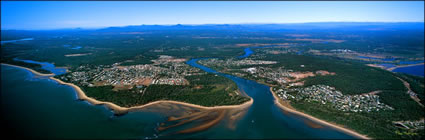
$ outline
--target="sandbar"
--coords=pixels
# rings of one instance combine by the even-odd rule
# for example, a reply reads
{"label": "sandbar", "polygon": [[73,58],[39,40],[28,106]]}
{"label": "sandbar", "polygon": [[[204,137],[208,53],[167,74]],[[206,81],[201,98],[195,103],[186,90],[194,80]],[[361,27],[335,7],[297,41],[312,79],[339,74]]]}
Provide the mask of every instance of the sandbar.
{"label": "sandbar", "polygon": [[38,76],[53,76],[56,75],[52,73],[48,74],[43,74],[29,68],[24,67],[20,66],[14,65],[3,63],[0,64],[9,66],[14,67],[15,67],[27,70]]}
{"label": "sandbar", "polygon": [[85,100],[94,105],[103,105],[109,108],[114,111],[115,114],[124,114],[130,111],[134,111],[135,110],[144,108],[153,105],[161,103],[165,103],[178,104],[191,107],[202,109],[230,109],[243,107],[252,105],[253,101],[253,100],[250,96],[250,100],[242,104],[238,105],[229,105],[217,106],[209,107],[188,103],[179,101],[165,100],[161,100],[148,103],[143,105],[130,107],[122,107],[111,102],[101,101],[95,99],[90,97],[86,96],[85,92],[79,87],[78,86],[71,83],[64,82],[58,79],[53,77],[56,74],[43,74],[26,67],[19,66],[8,64],[2,63],[0,64],[5,65],[24,69],[29,71],[37,75],[42,76],[51,76],[50,79],[55,81],[63,85],[67,85],[73,88],[76,92],[78,97],[77,98],[81,100]]}
{"label": "sandbar", "polygon": [[70,86],[74,88],[77,93],[79,99],[88,101],[90,103],[96,105],[104,105],[113,110],[118,114],[125,113],[132,110],[141,109],[151,105],[162,103],[167,103],[178,104],[186,106],[188,106],[201,109],[228,109],[237,108],[245,106],[250,105],[253,103],[253,99],[251,97],[249,101],[239,105],[230,105],[218,106],[208,107],[189,103],[177,101],[167,100],[161,100],[148,103],[143,105],[131,107],[122,107],[115,104],[111,102],[99,101],[93,98],[86,96],[86,94],[81,89],[81,88],[71,83],[67,83],[53,77],[50,77],[50,79],[54,80],[61,84]]}

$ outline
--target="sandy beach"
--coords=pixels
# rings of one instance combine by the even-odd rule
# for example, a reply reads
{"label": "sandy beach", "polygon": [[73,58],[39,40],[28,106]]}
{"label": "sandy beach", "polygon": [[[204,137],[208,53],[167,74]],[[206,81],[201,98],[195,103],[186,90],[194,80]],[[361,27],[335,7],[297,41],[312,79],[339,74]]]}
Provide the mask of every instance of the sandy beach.
{"label": "sandy beach", "polygon": [[136,106],[128,108],[129,107],[122,107],[110,102],[99,101],[93,98],[86,96],[86,95],[81,89],[81,88],[73,84],[64,82],[60,80],[53,77],[50,77],[50,79],[54,80],[61,84],[66,85],[73,87],[76,91],[79,99],[88,101],[90,103],[96,105],[104,105],[113,110],[118,114],[123,113],[134,110],[139,109],[156,104],[163,103],[167,103],[178,104],[192,107],[202,109],[226,109],[237,108],[250,105],[253,103],[253,99],[251,97],[249,101],[239,105],[231,105],[219,106],[209,107],[193,104],[178,101],[164,100],[155,101],[144,105]]}
{"label": "sandy beach", "polygon": [[[59,84],[66,85],[70,86],[75,89],[76,92],[79,100],[85,100],[94,105],[104,105],[109,108],[113,110],[115,114],[122,114],[131,111],[144,108],[153,105],[161,103],[167,103],[178,104],[191,107],[202,109],[230,109],[248,106],[252,104],[253,103],[253,99],[251,97],[249,101],[239,105],[231,105],[217,106],[209,107],[193,104],[178,101],[166,100],[161,100],[138,106],[130,107],[131,108],[126,107],[122,107],[115,104],[111,102],[100,101],[90,97],[86,96],[86,95],[82,89],[76,85],[69,83],[64,82],[58,79],[53,77],[49,77],[50,79],[55,81],[59,83]],[[2,65],[5,65],[24,69],[29,71],[39,76],[54,76],[54,74],[43,74],[33,70],[25,67],[2,63]]]}
{"label": "sandy beach", "polygon": [[292,107],[280,103],[279,100],[281,100],[273,91],[271,86],[270,89],[270,90],[273,95],[274,99],[275,97],[275,102],[279,107],[285,111],[298,115],[302,116],[317,123],[329,126],[341,131],[357,137],[363,139],[372,139],[364,135],[362,135],[354,131],[343,127],[336,124],[333,124],[319,119],[304,113],[296,110]]}
{"label": "sandy beach", "polygon": [[54,74],[53,73],[49,74],[43,74],[31,69],[25,67],[14,65],[2,63],[0,64],[9,66],[14,67],[15,67],[27,70],[38,76],[54,76]]}
{"label": "sandy beach", "polygon": [[[94,105],[104,105],[112,110],[117,114],[122,114],[140,109],[153,105],[161,103],[169,103],[182,105],[196,108],[208,110],[213,109],[230,109],[246,107],[252,105],[253,101],[251,97],[249,101],[239,105],[229,105],[209,107],[193,104],[178,101],[164,100],[155,101],[147,104],[138,106],[130,107],[122,107],[110,102],[100,101],[93,98],[87,96],[81,89],[81,88],[71,83],[67,83],[53,77],[48,77],[51,79],[61,84],[70,86],[74,88],[78,96],[78,99],[85,100]],[[272,93],[276,104],[285,111],[298,115],[302,116],[308,119],[317,123],[329,126],[337,129],[344,132],[363,139],[371,139],[366,136],[359,134],[356,132],[335,124],[332,124],[296,110],[288,105],[281,104],[279,101],[280,100],[277,96],[272,90],[272,87],[269,88]],[[8,64],[1,64],[5,65],[25,69],[37,75],[42,76],[54,76],[54,74],[42,74],[31,69],[19,66],[12,65]]]}

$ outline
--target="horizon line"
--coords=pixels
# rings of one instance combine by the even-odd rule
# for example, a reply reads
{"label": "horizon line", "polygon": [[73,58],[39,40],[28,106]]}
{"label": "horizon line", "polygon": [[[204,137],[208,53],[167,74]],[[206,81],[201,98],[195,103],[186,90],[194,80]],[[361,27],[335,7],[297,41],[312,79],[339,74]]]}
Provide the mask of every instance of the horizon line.
{"label": "horizon line", "polygon": [[298,24],[319,23],[424,23],[425,21],[320,21],[316,22],[284,22],[280,23],[268,22],[255,22],[249,23],[251,22],[233,23],[210,23],[190,24],[183,24],[179,23],[171,24],[139,24],[119,25],[104,26],[92,27],[72,27],[56,28],[48,29],[50,28],[30,29],[0,29],[2,31],[12,30],[23,31],[44,31],[65,30],[73,30],[77,29],[86,30],[93,30],[109,28],[114,27],[119,27],[140,26],[166,26],[187,25],[192,26],[213,25],[254,25],[279,24]]}

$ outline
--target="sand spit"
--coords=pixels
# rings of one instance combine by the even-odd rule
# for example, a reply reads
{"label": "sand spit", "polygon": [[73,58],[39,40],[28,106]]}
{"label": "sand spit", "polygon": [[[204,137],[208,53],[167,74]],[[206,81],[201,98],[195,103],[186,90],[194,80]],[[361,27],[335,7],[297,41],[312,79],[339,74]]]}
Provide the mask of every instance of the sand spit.
{"label": "sand spit", "polygon": [[92,104],[97,105],[104,105],[113,110],[117,114],[121,114],[129,112],[127,111],[132,111],[137,109],[141,109],[146,107],[152,105],[160,103],[167,103],[178,104],[186,106],[188,106],[201,109],[225,109],[238,108],[243,106],[250,105],[254,102],[251,98],[250,101],[244,103],[240,105],[229,105],[221,106],[207,107],[199,105],[192,104],[178,101],[162,100],[156,101],[143,105],[131,107],[122,107],[110,102],[99,101],[93,98],[86,96],[86,95],[81,89],[81,88],[73,84],[64,82],[60,80],[53,77],[50,77],[50,79],[54,80],[61,84],[66,85],[73,87],[76,91],[79,99],[88,101]]}
{"label": "sand spit", "polygon": [[[230,109],[248,106],[252,104],[253,103],[253,99],[252,98],[248,101],[242,104],[238,105],[229,105],[219,106],[209,107],[198,105],[182,102],[179,101],[161,100],[153,102],[143,105],[131,107],[122,107],[115,104],[111,102],[99,101],[93,98],[87,96],[81,88],[71,83],[67,83],[53,77],[49,77],[50,79],[55,81],[59,83],[59,84],[71,86],[73,88],[74,88],[78,96],[78,99],[83,100],[85,100],[94,105],[104,105],[109,108],[113,110],[115,114],[123,114],[128,112],[131,111],[144,108],[148,106],[155,105],[153,104],[166,103],[177,104],[196,108],[201,109]],[[54,74],[43,74],[33,70],[25,67],[2,63],[2,65],[5,65],[19,68],[27,70],[39,76],[54,76]]]}
{"label": "sand spit", "polygon": [[425,63],[420,63],[416,64],[404,65],[388,68],[387,70],[389,71],[393,71],[395,69],[405,67],[415,66],[420,65],[424,65]]}
{"label": "sand spit", "polygon": [[49,74],[43,74],[31,69],[25,67],[14,65],[2,63],[0,64],[9,66],[14,67],[15,67],[27,70],[38,76],[54,76],[54,74],[53,73]]}
{"label": "sand spit", "polygon": [[296,110],[292,107],[289,106],[289,107],[285,105],[280,103],[279,100],[281,100],[273,91],[271,86],[270,89],[270,90],[273,95],[273,96],[275,99],[275,103],[282,109],[287,112],[289,112],[298,115],[302,116],[312,121],[320,124],[329,126],[341,131],[343,131],[343,132],[354,136],[363,139],[372,139],[364,135],[362,135],[352,130],[345,128],[341,126],[324,121],[309,115],[302,112]]}

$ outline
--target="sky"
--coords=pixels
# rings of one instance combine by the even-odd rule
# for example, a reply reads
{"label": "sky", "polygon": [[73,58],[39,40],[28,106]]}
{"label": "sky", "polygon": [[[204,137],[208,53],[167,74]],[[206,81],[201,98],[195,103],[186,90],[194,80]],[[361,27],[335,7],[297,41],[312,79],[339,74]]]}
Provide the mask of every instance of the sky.
{"label": "sky", "polygon": [[199,1],[181,2],[170,2],[126,1],[122,2],[114,1],[68,1],[64,2],[52,1],[39,2],[35,1],[29,2],[5,1],[1,1],[1,29],[23,29],[27,30],[38,29],[90,28],[97,28],[115,26],[140,25],[144,24],[149,25],[157,24],[162,25],[185,24],[232,24],[255,23],[294,23],[317,22],[424,22],[424,1],[414,1],[401,2],[385,1],[375,2],[369,1],[339,1],[332,2],[320,1],[316,2],[310,1],[302,1],[298,2],[290,1],[271,1],[265,2],[251,1],[239,1],[205,2]]}

